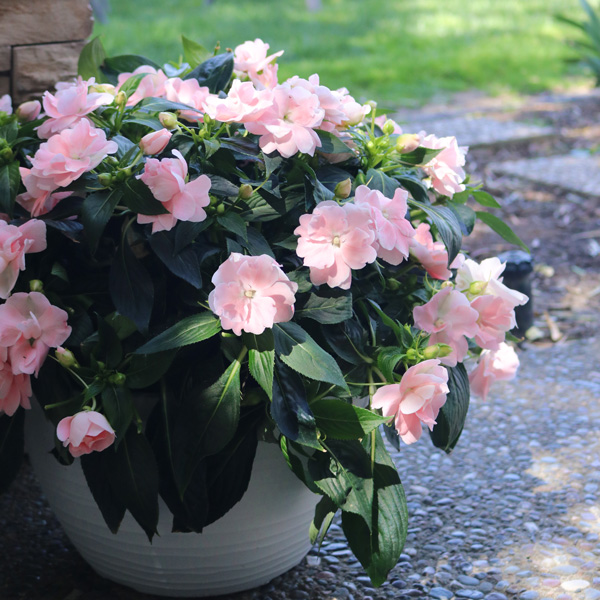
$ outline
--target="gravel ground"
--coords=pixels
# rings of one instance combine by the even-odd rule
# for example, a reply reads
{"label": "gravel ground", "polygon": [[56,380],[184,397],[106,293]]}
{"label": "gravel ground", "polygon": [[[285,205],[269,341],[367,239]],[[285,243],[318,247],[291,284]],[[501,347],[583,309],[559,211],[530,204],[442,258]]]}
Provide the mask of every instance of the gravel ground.
{"label": "gravel ground", "polygon": [[[257,590],[225,597],[234,600],[359,600],[424,598],[482,600],[600,600],[600,363],[600,337],[543,347],[528,347],[521,354],[522,366],[517,381],[496,385],[487,401],[473,401],[462,439],[450,457],[433,448],[426,437],[413,446],[403,448],[396,458],[407,492],[410,514],[409,533],[405,550],[387,583],[375,591],[348,549],[338,525],[332,527],[320,554],[314,549],[300,566]],[[0,599],[5,600],[78,600],[142,600],[152,598],[104,581],[86,566],[67,542],[33,481],[29,469],[25,467],[10,494],[0,500],[0,557]]]}

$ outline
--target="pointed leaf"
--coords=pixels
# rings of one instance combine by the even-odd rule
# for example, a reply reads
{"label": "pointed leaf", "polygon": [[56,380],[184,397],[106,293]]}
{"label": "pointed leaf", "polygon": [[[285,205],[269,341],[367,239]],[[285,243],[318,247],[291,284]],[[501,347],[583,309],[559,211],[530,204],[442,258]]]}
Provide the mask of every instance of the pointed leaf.
{"label": "pointed leaf", "polygon": [[84,199],[81,209],[81,219],[88,244],[93,254],[96,250],[101,236],[115,209],[122,197],[122,193],[121,189],[116,189],[112,190],[104,190],[90,194]]}
{"label": "pointed leaf", "polygon": [[524,251],[529,252],[528,248],[525,244],[512,230],[503,220],[490,213],[482,211],[476,211],[477,217],[508,242],[521,247]]}
{"label": "pointed leaf", "polygon": [[0,166],[0,212],[4,212],[10,215],[13,210],[15,197],[16,197],[21,179],[20,180],[19,163],[16,161]]}
{"label": "pointed leaf", "polygon": [[190,246],[185,247],[180,251],[176,253],[175,246],[175,232],[160,231],[151,235],[148,239],[150,246],[163,263],[173,274],[187,282],[198,290],[202,287],[202,280],[200,264],[198,256],[194,249]]}
{"label": "pointed leaf", "polygon": [[211,93],[216,94],[220,91],[225,89],[233,73],[233,55],[230,51],[215,56],[205,61],[185,76],[185,79],[196,79],[200,85],[208,87]]}
{"label": "pointed leaf", "polygon": [[352,317],[352,297],[349,293],[338,297],[322,297],[312,293],[303,308],[296,311],[296,318],[309,318],[323,324],[334,324],[342,322]]}
{"label": "pointed leaf", "polygon": [[107,80],[100,68],[106,58],[106,53],[99,36],[97,36],[84,46],[80,54],[78,61],[78,74],[85,80],[95,77],[96,83],[105,83]]}
{"label": "pointed leaf", "polygon": [[115,385],[109,383],[104,389],[101,394],[104,413],[107,419],[115,431],[116,436],[115,443],[116,449],[124,438],[134,415],[133,403],[131,394],[127,388]]}

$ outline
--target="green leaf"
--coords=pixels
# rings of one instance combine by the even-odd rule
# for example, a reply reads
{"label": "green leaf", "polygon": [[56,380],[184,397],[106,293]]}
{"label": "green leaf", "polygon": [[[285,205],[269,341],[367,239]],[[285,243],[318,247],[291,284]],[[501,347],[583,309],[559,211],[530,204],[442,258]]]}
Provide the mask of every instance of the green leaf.
{"label": "green leaf", "polygon": [[113,84],[117,84],[118,75],[122,73],[131,73],[141,66],[150,66],[157,70],[161,68],[160,65],[145,57],[137,55],[120,55],[112,57],[106,57],[100,69],[104,76],[103,82],[108,81]]}
{"label": "green leaf", "polygon": [[21,465],[24,453],[24,420],[25,412],[23,408],[18,408],[14,415],[10,416],[3,414],[0,415],[0,494],[6,491],[18,473]]}
{"label": "green leaf", "polygon": [[313,545],[318,541],[320,547],[329,528],[337,510],[336,504],[327,496],[323,496],[315,508],[315,515],[309,530],[310,541]]}
{"label": "green leaf", "polygon": [[140,180],[131,178],[126,181],[121,189],[122,191],[124,204],[133,212],[145,215],[153,215],[168,214],[168,211],[163,204],[155,198],[147,185]]}
{"label": "green leaf", "polygon": [[305,318],[312,319],[323,324],[334,324],[342,322],[352,317],[352,298],[351,294],[347,294],[337,297],[322,297],[312,293],[302,309],[296,311],[296,317],[300,319]]}
{"label": "green leaf", "polygon": [[320,450],[321,446],[318,440],[314,417],[308,404],[305,388],[299,376],[280,361],[276,359],[275,375],[273,385],[273,396],[270,411],[274,421],[284,436],[299,444]]}
{"label": "green leaf", "polygon": [[341,139],[330,132],[321,130],[315,130],[321,142],[321,146],[316,148],[318,151],[326,154],[339,154],[354,153],[354,150],[345,144]]}
{"label": "green leaf", "polygon": [[468,206],[461,204],[455,204],[452,202],[449,203],[449,207],[454,213],[460,225],[463,235],[468,236],[472,233],[476,219],[476,215],[474,210]]}
{"label": "green leaf", "polygon": [[418,177],[411,173],[405,173],[398,176],[398,180],[404,189],[405,187],[414,199],[420,202],[427,203],[429,202],[429,193],[427,188],[422,181]]}
{"label": "green leaf", "polygon": [[188,63],[192,68],[197,66],[209,58],[211,54],[204,46],[188,38],[184,35],[181,35],[184,55],[184,61]]}
{"label": "green leaf", "polygon": [[10,146],[18,139],[19,131],[19,127],[16,120],[10,120],[0,127],[0,138],[4,138]]}
{"label": "green leaf", "polygon": [[112,190],[104,190],[90,194],[84,199],[81,209],[81,219],[88,244],[92,253],[95,253],[100,239],[117,205],[122,197],[122,193],[121,189],[116,189]]}
{"label": "green leaf", "polygon": [[136,112],[133,113],[134,118],[139,112],[150,113],[154,113],[164,111],[172,111],[183,110],[201,113],[200,111],[181,103],[170,101],[164,98],[146,97],[136,104]]}
{"label": "green leaf", "polygon": [[102,43],[99,37],[94,37],[89,43],[85,45],[80,54],[78,61],[78,74],[85,80],[94,77],[97,83],[105,83],[107,80],[100,68],[106,58],[106,53]]}
{"label": "green leaf", "polygon": [[430,433],[433,444],[437,447],[443,449],[446,453],[450,453],[457,443],[463,429],[469,407],[470,395],[470,389],[468,375],[464,366],[459,363],[456,367],[447,368],[449,392],[446,399],[446,403],[441,408],[437,418],[437,423]]}
{"label": "green leaf", "polygon": [[17,194],[21,180],[18,161],[16,161],[3,165],[0,169],[0,212],[4,212],[11,215],[13,210],[15,198]]}
{"label": "green leaf", "polygon": [[207,311],[184,318],[168,329],[152,339],[135,351],[135,354],[151,354],[188,345],[209,339],[221,331],[220,320],[212,313]]}
{"label": "green leaf", "polygon": [[92,352],[95,359],[103,361],[109,369],[115,369],[121,361],[123,355],[121,343],[117,333],[109,323],[101,317],[97,315],[98,335],[98,343]]}
{"label": "green leaf", "polygon": [[341,440],[361,439],[377,427],[389,421],[391,417],[383,417],[369,410],[355,406],[337,398],[323,398],[311,403],[310,407],[316,419],[317,427],[321,430],[330,438]]}
{"label": "green leaf", "polygon": [[525,244],[512,230],[503,220],[490,213],[482,211],[476,211],[477,217],[508,242],[513,244],[519,246],[527,252],[529,252],[529,248]]}
{"label": "green leaf", "polygon": [[102,392],[101,397],[105,416],[115,431],[116,436],[115,443],[115,448],[118,447],[123,440],[131,422],[134,414],[133,403],[131,394],[127,388],[110,384],[108,384]]}
{"label": "green leaf", "polygon": [[483,191],[474,191],[469,194],[482,206],[493,208],[501,208],[500,204],[488,193]]}
{"label": "green leaf", "polygon": [[234,184],[226,178],[216,175],[211,174],[207,176],[211,179],[210,193],[221,196],[230,197],[237,197],[239,193],[239,187]]}
{"label": "green leaf", "polygon": [[211,93],[216,94],[225,89],[228,84],[233,72],[233,55],[230,51],[215,56],[207,60],[191,71],[184,79],[196,79],[200,85],[208,87]]}
{"label": "green leaf", "polygon": [[385,197],[389,198],[393,198],[395,191],[400,186],[398,182],[381,171],[376,169],[369,169],[366,174],[367,185],[372,189],[382,192]]}
{"label": "green leaf", "polygon": [[123,82],[123,84],[119,86],[119,92],[122,92],[126,94],[127,98],[130,98],[135,92],[139,86],[143,78],[149,74],[147,73],[140,73],[131,76]]}
{"label": "green leaf", "polygon": [[271,401],[273,397],[274,361],[275,360],[274,343],[274,338],[272,330],[267,329],[263,334],[259,335],[244,333],[242,337],[245,345],[249,348],[249,369],[252,376],[265,392]]}
{"label": "green leaf", "polygon": [[400,155],[400,163],[411,166],[422,166],[427,164],[440,153],[444,149],[431,149],[422,146],[408,153],[404,153]]}
{"label": "green leaf", "polygon": [[225,229],[241,237],[245,241],[247,241],[247,225],[243,218],[238,214],[231,211],[227,213],[217,217],[217,222]]}
{"label": "green leaf", "polygon": [[300,326],[292,322],[287,322],[274,325],[275,347],[277,354],[284,363],[299,373],[311,379],[327,382],[348,389],[342,373],[335,359],[318,345]]}
{"label": "green leaf", "polygon": [[128,368],[125,372],[126,378],[126,386],[131,389],[140,389],[148,387],[159,381],[162,376],[167,372],[176,354],[176,350],[167,350],[167,351],[150,354],[135,354],[131,356],[131,360]]}
{"label": "green leaf", "polygon": [[247,240],[242,239],[241,242],[244,247],[254,256],[258,256],[265,254],[274,258],[276,258],[269,244],[263,235],[254,227],[247,228]]}
{"label": "green leaf", "polygon": [[192,246],[187,246],[178,252],[175,249],[175,238],[176,232],[170,231],[160,231],[149,236],[148,241],[152,249],[162,262],[173,274],[187,282],[195,288],[199,290],[202,286],[202,280],[200,264],[198,255]]}
{"label": "green leaf", "polygon": [[386,378],[387,382],[391,383],[395,383],[394,374],[394,370],[397,365],[405,356],[405,352],[404,348],[396,347],[383,347],[379,352],[377,358],[377,363],[378,367],[382,372]]}
{"label": "green leaf", "polygon": [[115,307],[120,313],[134,322],[140,331],[147,331],[154,303],[154,286],[151,278],[147,270],[135,256],[126,239],[119,249],[111,267],[109,275],[109,292]]}

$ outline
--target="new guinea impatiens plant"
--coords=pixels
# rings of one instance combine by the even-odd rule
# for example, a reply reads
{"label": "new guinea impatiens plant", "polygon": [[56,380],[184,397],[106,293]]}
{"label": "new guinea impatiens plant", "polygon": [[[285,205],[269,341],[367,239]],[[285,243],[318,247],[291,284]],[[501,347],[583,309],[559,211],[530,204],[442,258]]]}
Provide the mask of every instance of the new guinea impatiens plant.
{"label": "new guinea impatiens plant", "polygon": [[[9,96],[0,100],[0,475],[0,486],[5,490],[18,469],[23,451],[23,414],[35,397],[56,429],[54,455],[65,465],[78,458],[108,527],[115,532],[128,509],[151,540],[156,531],[159,494],[173,514],[173,530],[199,532],[234,506],[246,491],[258,440],[278,443],[290,468],[308,488],[321,496],[311,531],[312,540],[322,539],[337,510],[351,547],[376,586],[396,563],[407,535],[408,512],[401,482],[381,432],[396,446],[417,442],[425,424],[435,445],[450,452],[464,428],[470,389],[485,397],[493,380],[513,377],[519,362],[506,337],[515,325],[515,308],[528,300],[502,283],[503,264],[495,257],[477,263],[460,252],[478,217],[512,243],[523,244],[497,216],[471,208],[476,203],[493,210],[499,204],[464,174],[465,152],[455,138],[403,132],[397,123],[377,113],[376,103],[359,104],[346,89],[330,90],[315,76],[278,81],[276,60],[283,52],[268,55],[269,45],[255,39],[194,65],[195,47],[186,39],[188,63],[160,66],[136,55],[108,57],[97,38],[81,54],[78,77],[13,110]],[[469,376],[464,361],[479,360]],[[145,489],[143,503],[135,495]]]}

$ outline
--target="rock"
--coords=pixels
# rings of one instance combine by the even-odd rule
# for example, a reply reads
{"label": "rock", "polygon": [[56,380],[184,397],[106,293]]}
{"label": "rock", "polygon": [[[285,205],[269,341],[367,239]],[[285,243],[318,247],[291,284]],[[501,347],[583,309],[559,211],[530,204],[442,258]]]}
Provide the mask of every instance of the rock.
{"label": "rock", "polygon": [[577,573],[579,569],[571,565],[566,564],[562,565],[558,565],[551,568],[550,571],[552,574],[561,575],[573,575]]}
{"label": "rock", "polygon": [[479,580],[473,577],[466,575],[460,574],[457,576],[457,580],[464,585],[471,586],[476,586],[479,584]]}
{"label": "rock", "polygon": [[561,583],[561,588],[568,592],[578,592],[583,590],[589,587],[590,585],[589,581],[583,580],[568,580],[570,581],[565,581]]}
{"label": "rock", "polygon": [[485,600],[507,600],[507,598],[504,594],[497,592],[491,592],[485,596]]}
{"label": "rock", "polygon": [[460,589],[455,592],[456,598],[465,598],[469,600],[479,600],[484,598],[484,594],[478,590],[464,589]]}
{"label": "rock", "polygon": [[442,600],[450,600],[454,596],[453,592],[442,587],[434,587],[429,590],[430,597],[435,598]]}
{"label": "rock", "polygon": [[534,590],[528,590],[524,592],[522,592],[519,596],[519,600],[538,600],[539,596],[539,593]]}

